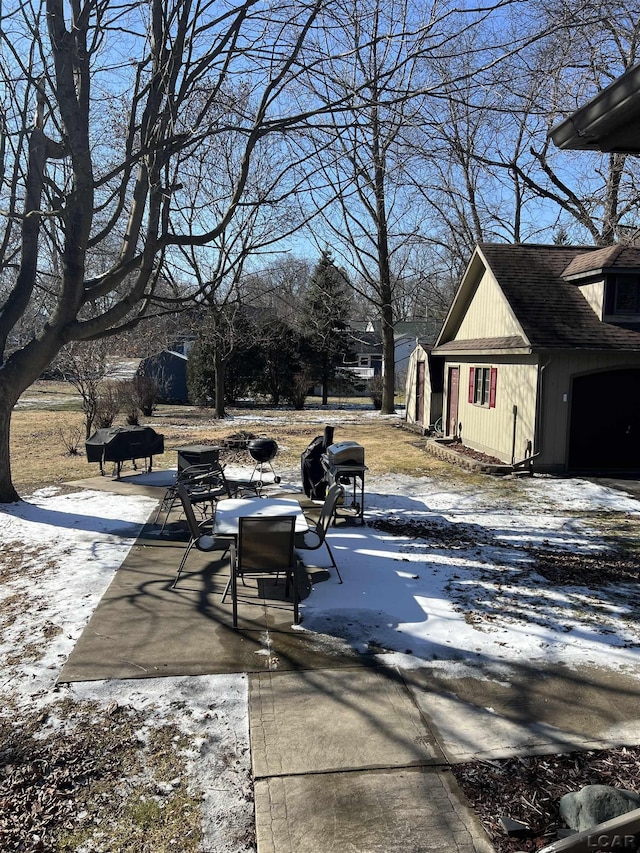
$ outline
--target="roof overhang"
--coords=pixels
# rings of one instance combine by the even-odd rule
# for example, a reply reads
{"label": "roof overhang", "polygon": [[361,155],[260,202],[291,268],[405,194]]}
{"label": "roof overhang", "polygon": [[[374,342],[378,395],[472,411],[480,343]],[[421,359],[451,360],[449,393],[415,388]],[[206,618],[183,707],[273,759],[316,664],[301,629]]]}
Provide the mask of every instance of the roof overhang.
{"label": "roof overhang", "polygon": [[480,355],[528,355],[532,354],[532,349],[521,336],[510,336],[509,337],[454,340],[439,345],[432,351],[432,355],[441,356],[473,357]]}
{"label": "roof overhang", "polygon": [[636,154],[640,154],[640,63],[630,69],[599,93],[590,101],[552,129],[549,135],[556,146],[562,149],[587,150]]}

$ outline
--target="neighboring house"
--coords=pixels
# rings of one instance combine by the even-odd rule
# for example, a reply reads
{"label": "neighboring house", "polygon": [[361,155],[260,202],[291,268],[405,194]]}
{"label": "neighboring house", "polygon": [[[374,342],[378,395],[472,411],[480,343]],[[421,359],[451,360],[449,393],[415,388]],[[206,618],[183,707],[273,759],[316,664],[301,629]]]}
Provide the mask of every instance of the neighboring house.
{"label": "neighboring house", "polygon": [[535,470],[542,472],[640,470],[640,249],[618,246],[604,248],[508,244],[480,244],[475,250],[431,355],[444,357],[443,423],[446,436],[459,437],[469,446],[513,465],[533,455]]}
{"label": "neighboring house", "polygon": [[188,357],[190,351],[195,343],[195,336],[189,335],[177,339],[173,341],[169,349],[169,351]]}
{"label": "neighboring house", "polygon": [[153,378],[157,385],[159,390],[159,402],[188,404],[187,373],[187,356],[170,350],[165,350],[142,360],[138,369],[138,373]]}
{"label": "neighboring house", "polygon": [[[361,379],[369,380],[374,376],[384,374],[381,321],[377,320],[359,324],[353,323],[347,333],[352,353],[352,361],[346,366]],[[418,337],[429,338],[431,343],[435,340],[439,324],[435,321],[398,321],[394,327],[394,365],[397,390],[404,390],[409,361]]]}
{"label": "neighboring house", "polygon": [[360,331],[351,329],[343,333],[347,338],[350,354],[343,366],[361,380],[367,381],[382,373],[382,344],[381,335],[374,331]]}
{"label": "neighboring house", "polygon": [[406,422],[420,428],[423,432],[434,428],[437,422],[441,420],[442,412],[443,383],[444,371],[444,359],[433,355],[433,342],[419,339],[414,342],[414,348],[409,358],[406,379]]}

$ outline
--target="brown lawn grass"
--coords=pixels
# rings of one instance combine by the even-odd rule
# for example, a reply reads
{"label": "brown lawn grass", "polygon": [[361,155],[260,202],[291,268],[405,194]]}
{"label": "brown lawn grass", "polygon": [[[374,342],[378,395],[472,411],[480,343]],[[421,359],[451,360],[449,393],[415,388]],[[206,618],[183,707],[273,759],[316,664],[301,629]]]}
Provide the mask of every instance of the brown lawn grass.
{"label": "brown lawn grass", "polygon": [[[397,473],[401,474],[455,476],[459,474],[448,465],[425,453],[423,439],[399,426],[396,420],[373,416],[368,400],[334,401],[324,410],[312,399],[307,409],[298,412],[281,408],[230,408],[228,419],[216,420],[209,410],[186,406],[160,406],[152,417],[140,420],[165,436],[165,454],[154,458],[154,468],[170,468],[176,465],[175,450],[181,445],[197,443],[213,443],[239,431],[246,431],[275,438],[280,447],[274,466],[277,470],[299,467],[300,455],[316,435],[322,434],[325,423],[335,427],[334,441],[353,440],[364,445],[366,463],[371,474]],[[23,395],[22,404],[13,414],[11,440],[13,481],[20,494],[27,494],[38,488],[85,478],[98,473],[98,465],[87,463],[84,450],[83,420],[79,397],[67,383],[38,381]],[[78,438],[77,455],[71,455],[67,449],[72,434]],[[114,425],[125,425],[122,417]]]}

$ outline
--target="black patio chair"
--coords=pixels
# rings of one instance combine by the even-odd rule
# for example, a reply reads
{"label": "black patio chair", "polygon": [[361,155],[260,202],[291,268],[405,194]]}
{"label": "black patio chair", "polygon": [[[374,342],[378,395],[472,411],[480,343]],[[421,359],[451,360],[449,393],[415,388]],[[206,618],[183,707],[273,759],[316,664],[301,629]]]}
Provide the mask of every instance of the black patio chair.
{"label": "black patio chair", "polygon": [[295,547],[297,551],[314,550],[320,549],[324,543],[332,564],[336,571],[340,584],[343,581],[332,551],[326,538],[327,531],[335,517],[337,503],[340,497],[344,495],[344,489],[340,484],[334,483],[328,491],[320,513],[319,520],[315,522],[305,516],[309,529],[303,533],[295,533]]}
{"label": "black patio chair", "polygon": [[211,515],[215,515],[215,504],[219,499],[233,496],[232,491],[224,473],[224,466],[217,462],[216,463],[200,464],[188,466],[177,472],[174,483],[168,487],[158,509],[154,523],[158,523],[160,515],[164,510],[165,515],[160,532],[163,531],[172,509],[178,500],[178,490],[181,486],[188,492],[192,507],[197,507],[211,505]]}
{"label": "black patio chair", "polygon": [[238,542],[231,545],[231,565],[230,578],[222,598],[223,603],[230,588],[231,592],[233,613],[233,627],[238,628],[238,594],[237,583],[239,578],[245,583],[245,577],[256,577],[275,576],[276,583],[281,572],[286,577],[285,592],[286,597],[293,590],[294,623],[299,624],[299,593],[296,573],[299,563],[294,547],[295,516],[273,516],[271,517],[241,517],[239,521]]}
{"label": "black patio chair", "polygon": [[[171,588],[176,587],[189,555],[193,548],[206,553],[216,550],[220,548],[220,540],[213,536],[213,527],[215,516],[210,517],[198,522],[195,515],[190,494],[183,485],[178,485],[177,490],[177,499],[181,502],[183,511],[189,528],[190,538],[179,565],[176,577]],[[229,546],[229,541],[223,544],[224,550]]]}

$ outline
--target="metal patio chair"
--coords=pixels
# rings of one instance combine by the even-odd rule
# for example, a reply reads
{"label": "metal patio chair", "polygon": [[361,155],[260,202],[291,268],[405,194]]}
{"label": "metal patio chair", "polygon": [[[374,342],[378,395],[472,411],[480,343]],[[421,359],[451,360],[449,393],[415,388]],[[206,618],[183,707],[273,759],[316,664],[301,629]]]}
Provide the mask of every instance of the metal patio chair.
{"label": "metal patio chair", "polygon": [[231,545],[231,565],[230,578],[222,598],[224,603],[227,593],[231,590],[233,613],[233,627],[238,628],[238,578],[244,582],[245,577],[262,578],[275,575],[276,583],[281,572],[286,578],[285,593],[286,597],[293,589],[294,624],[299,623],[299,592],[296,573],[299,563],[294,547],[295,516],[273,516],[271,517],[240,517],[239,522],[238,542]]}
{"label": "metal patio chair", "polygon": [[295,547],[297,551],[314,550],[320,549],[324,543],[332,564],[336,571],[340,584],[343,581],[332,551],[326,538],[327,531],[335,517],[337,503],[340,497],[344,495],[344,490],[340,484],[336,483],[331,486],[327,494],[320,513],[319,520],[315,522],[305,516],[309,529],[303,533],[296,533],[295,538]]}
{"label": "metal patio chair", "polygon": [[[177,498],[180,502],[189,528],[190,538],[181,560],[172,588],[176,587],[191,551],[194,547],[201,552],[207,553],[216,550],[220,547],[219,542],[213,534],[213,527],[215,516],[210,517],[198,522],[195,515],[190,494],[183,485],[178,485],[177,490]],[[228,543],[224,547],[228,547]]]}
{"label": "metal patio chair", "polygon": [[176,473],[175,481],[167,489],[158,509],[154,522],[157,523],[163,510],[165,515],[160,532],[163,531],[172,509],[178,500],[178,490],[181,486],[188,492],[192,507],[197,507],[211,505],[211,515],[215,515],[215,504],[219,499],[232,496],[232,492],[224,473],[224,466],[219,463],[212,463],[208,464],[199,464],[188,466]]}

